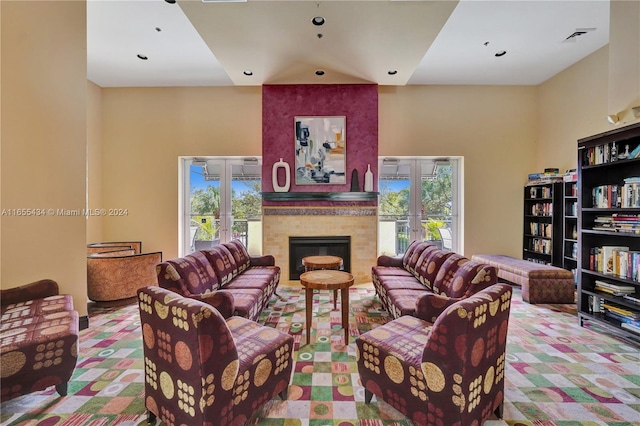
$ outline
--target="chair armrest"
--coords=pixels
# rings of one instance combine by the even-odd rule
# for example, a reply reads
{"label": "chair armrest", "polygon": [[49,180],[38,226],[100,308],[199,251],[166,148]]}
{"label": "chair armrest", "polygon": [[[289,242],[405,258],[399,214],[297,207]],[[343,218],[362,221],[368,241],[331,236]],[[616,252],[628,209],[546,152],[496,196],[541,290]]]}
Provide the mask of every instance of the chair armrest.
{"label": "chair armrest", "polygon": [[233,294],[231,292],[222,290],[212,292],[198,295],[189,295],[190,298],[201,301],[213,307],[220,312],[221,315],[226,319],[234,315],[235,307]]}
{"label": "chair armrest", "polygon": [[382,255],[377,258],[377,266],[399,267],[403,267],[402,258],[403,257],[393,257],[386,255]]}
{"label": "chair armrest", "polygon": [[433,293],[427,293],[416,300],[416,317],[421,319],[430,323],[435,323],[436,319],[449,307],[463,298],[451,298],[446,296]]}
{"label": "chair armrest", "polygon": [[30,300],[39,299],[60,294],[58,285],[55,281],[48,279],[44,279],[35,282],[14,288],[6,289],[0,291],[0,306],[5,306],[11,304],[24,302]]}
{"label": "chair armrest", "polygon": [[250,266],[275,266],[275,259],[273,255],[265,255],[261,256],[250,256]]}

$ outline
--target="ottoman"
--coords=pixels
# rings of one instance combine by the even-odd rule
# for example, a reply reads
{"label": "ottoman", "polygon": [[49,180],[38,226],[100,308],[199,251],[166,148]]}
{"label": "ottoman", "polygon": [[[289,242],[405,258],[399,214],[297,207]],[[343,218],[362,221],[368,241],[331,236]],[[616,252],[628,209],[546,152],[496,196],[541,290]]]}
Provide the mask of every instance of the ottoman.
{"label": "ottoman", "polygon": [[541,264],[498,254],[477,254],[472,256],[473,260],[489,264],[498,268],[498,278],[522,287],[522,299],[531,304],[551,303],[564,304],[575,303],[575,283],[573,274],[567,270],[549,265]]}

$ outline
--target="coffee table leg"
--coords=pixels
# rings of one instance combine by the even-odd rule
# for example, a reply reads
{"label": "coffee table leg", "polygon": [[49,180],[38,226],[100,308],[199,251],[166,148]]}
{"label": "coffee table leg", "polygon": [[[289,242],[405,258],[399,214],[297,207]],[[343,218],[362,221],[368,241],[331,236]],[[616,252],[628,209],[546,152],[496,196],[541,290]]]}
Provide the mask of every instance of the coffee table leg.
{"label": "coffee table leg", "polygon": [[306,319],[306,343],[309,344],[310,342],[310,333],[312,317],[313,289],[309,288],[305,288],[305,297]]}
{"label": "coffee table leg", "polygon": [[349,320],[348,322],[349,316],[349,287],[341,289],[341,294],[342,324],[345,334],[345,345],[349,345]]}

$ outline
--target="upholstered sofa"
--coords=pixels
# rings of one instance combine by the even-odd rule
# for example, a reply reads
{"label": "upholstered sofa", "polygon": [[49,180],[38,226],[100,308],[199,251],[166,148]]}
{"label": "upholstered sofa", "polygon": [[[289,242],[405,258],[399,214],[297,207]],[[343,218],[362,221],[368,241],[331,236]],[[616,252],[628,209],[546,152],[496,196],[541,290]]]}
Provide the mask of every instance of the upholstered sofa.
{"label": "upholstered sofa", "polygon": [[207,250],[197,251],[183,257],[162,262],[157,267],[157,280],[159,286],[212,305],[226,318],[235,315],[257,321],[276,289],[280,278],[280,268],[276,266],[274,257],[270,255],[258,256],[250,256],[243,244],[237,239],[228,243],[224,243]]}
{"label": "upholstered sofa", "polygon": [[238,426],[248,424],[251,417],[276,395],[286,399],[293,366],[293,337],[279,330],[259,324],[243,317],[233,316],[225,319],[218,311],[207,304],[158,287],[147,287],[139,290],[139,306],[145,363],[145,405],[149,413],[148,424],[154,424],[157,416],[167,425],[212,426]]}
{"label": "upholstered sofa", "polygon": [[371,330],[356,339],[356,354],[358,370],[362,384],[365,389],[365,403],[370,403],[373,395],[391,405],[404,414],[417,425],[481,425],[494,413],[501,418],[503,410],[506,362],[506,344],[512,293],[511,285],[495,284],[448,306],[433,323],[410,316],[403,316]]}
{"label": "upholstered sofa", "polygon": [[481,262],[476,262],[454,252],[446,251],[426,242],[414,241],[410,245],[403,256],[392,257],[384,255],[378,257],[376,266],[372,266],[372,279],[374,287],[384,307],[394,319],[405,315],[415,316],[433,322],[446,307],[498,282],[496,268]]}
{"label": "upholstered sofa", "polygon": [[1,402],[20,396],[54,386],[61,396],[67,395],[67,386],[75,368],[78,355],[78,314],[73,308],[73,301],[70,295],[59,294],[58,284],[54,280],[45,279],[25,285],[0,291],[1,320],[0,335]]}

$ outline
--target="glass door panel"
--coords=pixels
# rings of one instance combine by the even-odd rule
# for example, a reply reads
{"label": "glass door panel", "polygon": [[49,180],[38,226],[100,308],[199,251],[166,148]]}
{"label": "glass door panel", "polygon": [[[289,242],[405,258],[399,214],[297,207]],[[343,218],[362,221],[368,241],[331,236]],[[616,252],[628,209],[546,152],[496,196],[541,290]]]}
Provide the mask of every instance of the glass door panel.
{"label": "glass door panel", "polygon": [[257,159],[246,160],[237,160],[231,163],[231,204],[229,220],[229,228],[232,232],[226,238],[241,240],[251,255],[260,255],[262,251],[262,229],[261,162]]}

